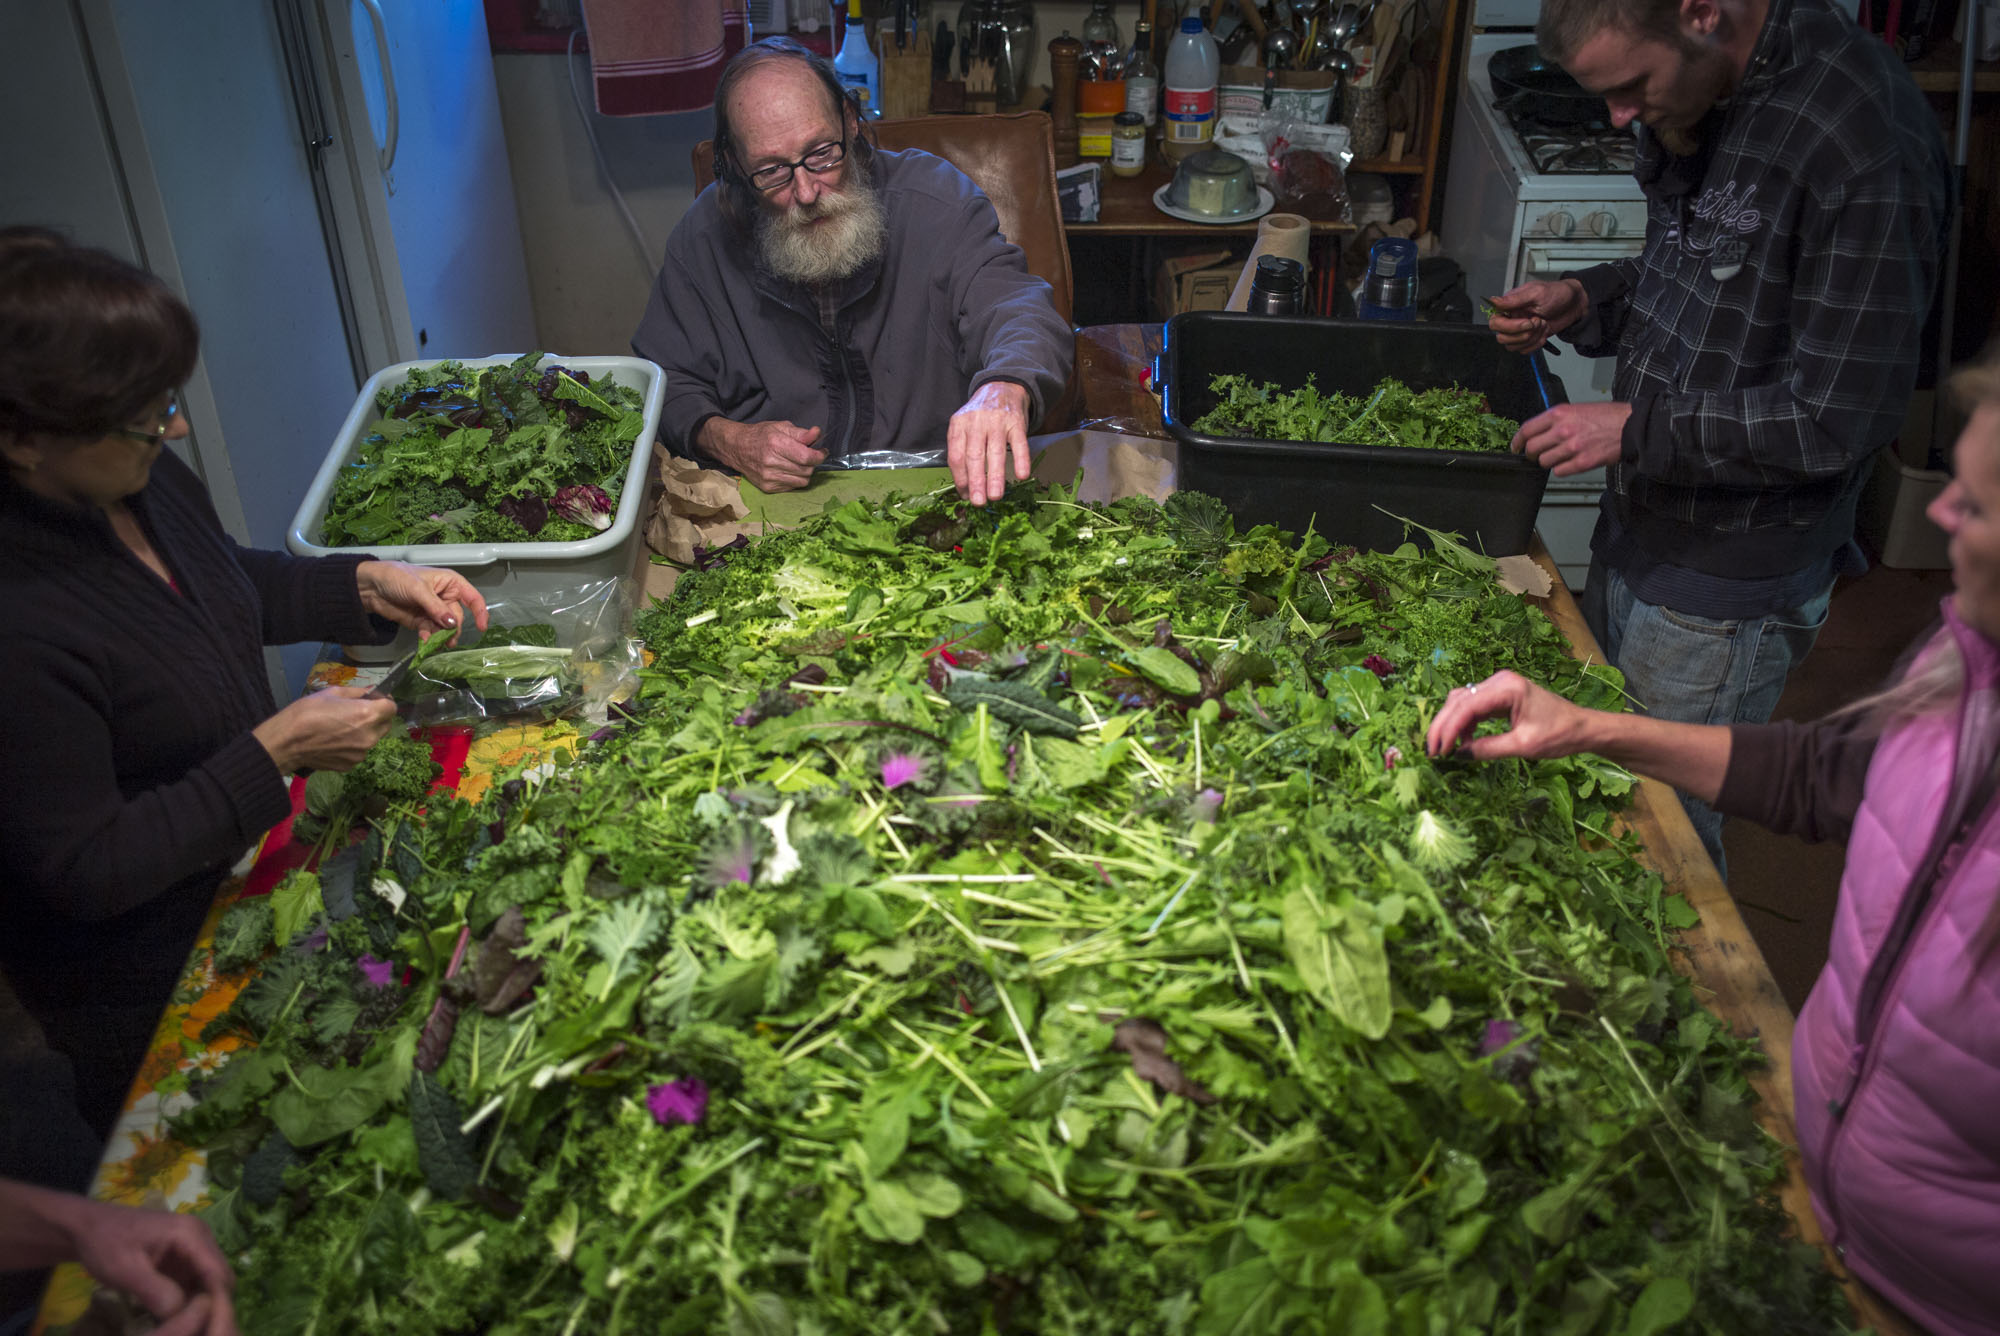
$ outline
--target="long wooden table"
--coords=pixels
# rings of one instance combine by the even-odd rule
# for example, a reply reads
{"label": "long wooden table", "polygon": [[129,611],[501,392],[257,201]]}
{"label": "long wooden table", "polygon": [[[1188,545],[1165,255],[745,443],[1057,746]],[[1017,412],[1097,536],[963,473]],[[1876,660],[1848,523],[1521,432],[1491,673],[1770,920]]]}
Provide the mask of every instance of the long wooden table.
{"label": "long wooden table", "polygon": [[[1670,787],[1643,779],[1625,818],[1670,891],[1684,895],[1701,914],[1699,925],[1680,934],[1681,967],[1708,997],[1711,1010],[1737,1033],[1760,1038],[1771,1064],[1751,1081],[1762,1100],[1759,1119],[1787,1150],[1789,1175],[1780,1197],[1804,1240],[1825,1248],[1797,1158],[1790,1062],[1793,1017],[1745,923]],[[188,1103],[188,1079],[222,1060],[235,1041],[200,1042],[203,1025],[227,1008],[245,981],[218,979],[208,962],[208,940],[217,916],[239,894],[240,882],[225,884],[130,1097],[92,1194],[128,1204],[194,1209],[205,1196],[203,1152],[178,1144],[167,1134],[166,1119]],[[1171,460],[1174,446],[1164,441],[1158,402],[1144,380],[1160,347],[1160,325],[1121,325],[1087,328],[1078,334],[1078,365],[1086,419],[1113,422]],[[555,746],[572,747],[575,739],[530,726],[491,731],[471,741],[458,791],[474,799],[499,774]],[[1549,595],[1531,599],[1563,633],[1580,659],[1603,657],[1550,556],[1537,538],[1530,554],[1552,579]],[[74,1266],[59,1268],[42,1310],[37,1332],[75,1322],[89,1301],[92,1285]],[[1910,1327],[1843,1270],[1829,1250],[1829,1264],[1842,1276],[1858,1320],[1885,1336],[1908,1336]],[[368,680],[382,671],[326,661],[317,667],[309,687]]]}

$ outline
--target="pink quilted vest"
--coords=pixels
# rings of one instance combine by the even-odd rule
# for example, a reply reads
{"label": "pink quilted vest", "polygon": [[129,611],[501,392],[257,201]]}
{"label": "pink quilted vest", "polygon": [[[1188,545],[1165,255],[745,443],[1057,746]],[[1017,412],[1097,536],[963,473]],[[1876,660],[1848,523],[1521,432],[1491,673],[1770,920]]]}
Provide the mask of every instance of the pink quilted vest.
{"label": "pink quilted vest", "polygon": [[1850,841],[1828,962],[1799,1018],[1793,1049],[1796,1123],[1815,1212],[1853,1271],[1933,1332],[2000,1335],[2000,951],[1975,962],[1972,944],[2000,898],[2000,800],[1972,817],[1971,834],[1947,860],[1929,901],[1892,968],[1880,975],[1871,1008],[1866,981],[1938,826],[1957,766],[1992,764],[1991,743],[1959,757],[1959,733],[1973,692],[2000,689],[2000,647],[1960,623],[1947,606],[1946,622],[1966,660],[1968,689],[1953,712],[1902,724],[1885,733],[1873,757]]}

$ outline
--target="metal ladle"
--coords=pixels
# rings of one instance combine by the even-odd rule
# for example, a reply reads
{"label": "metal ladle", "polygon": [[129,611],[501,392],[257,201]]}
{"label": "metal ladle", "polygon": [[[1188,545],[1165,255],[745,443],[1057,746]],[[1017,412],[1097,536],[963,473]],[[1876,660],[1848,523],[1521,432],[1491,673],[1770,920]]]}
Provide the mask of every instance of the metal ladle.
{"label": "metal ladle", "polygon": [[1335,84],[1328,119],[1330,123],[1342,123],[1345,111],[1345,96],[1348,78],[1354,64],[1353,59],[1343,48],[1335,47],[1330,51],[1325,67],[1335,73]]}
{"label": "metal ladle", "polygon": [[1289,28],[1273,27],[1267,31],[1261,47],[1264,67],[1274,70],[1289,70],[1297,67],[1300,45],[1299,37]]}

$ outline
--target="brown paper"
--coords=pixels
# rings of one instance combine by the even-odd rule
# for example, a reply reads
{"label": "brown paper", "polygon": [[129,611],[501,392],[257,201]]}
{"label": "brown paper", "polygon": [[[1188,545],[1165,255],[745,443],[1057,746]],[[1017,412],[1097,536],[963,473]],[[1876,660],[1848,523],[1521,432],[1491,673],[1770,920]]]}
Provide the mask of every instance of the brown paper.
{"label": "brown paper", "polygon": [[1225,309],[1238,312],[1247,310],[1250,292],[1258,260],[1265,255],[1277,255],[1298,261],[1309,278],[1312,271],[1309,256],[1311,229],[1310,221],[1299,215],[1287,213],[1272,213],[1260,221],[1257,239],[1242,269]]}
{"label": "brown paper", "polygon": [[[757,527],[740,523],[747,513],[736,478],[720,471],[704,469],[685,459],[670,454],[655,444],[657,499],[644,536],[649,549],[682,566],[693,564],[696,546],[718,548]],[[679,571],[673,566],[649,562],[641,583],[648,598],[664,597],[672,588]]]}
{"label": "brown paper", "polygon": [[1176,488],[1178,444],[1170,440],[1093,430],[1080,431],[1030,438],[1030,448],[1036,452],[1031,475],[1042,482],[1065,485],[1077,479],[1078,468],[1084,470],[1076,500],[1086,503],[1106,503],[1140,494],[1162,502]]}
{"label": "brown paper", "polygon": [[1501,587],[1511,593],[1528,595],[1539,598],[1548,596],[1553,588],[1553,581],[1545,569],[1528,555],[1513,555],[1497,559],[1496,577]]}

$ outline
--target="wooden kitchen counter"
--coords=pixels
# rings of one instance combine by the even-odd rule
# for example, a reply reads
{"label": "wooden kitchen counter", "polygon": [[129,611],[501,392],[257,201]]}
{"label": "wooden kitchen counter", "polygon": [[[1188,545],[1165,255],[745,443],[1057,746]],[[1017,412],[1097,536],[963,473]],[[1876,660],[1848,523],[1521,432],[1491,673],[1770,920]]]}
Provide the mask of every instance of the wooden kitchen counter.
{"label": "wooden kitchen counter", "polygon": [[[1113,176],[1106,162],[1102,175],[1099,218],[1093,223],[1065,223],[1065,233],[1075,237],[1097,236],[1146,237],[1185,239],[1257,235],[1258,219],[1235,223],[1199,223],[1176,218],[1156,208],[1152,196],[1172,179],[1172,170],[1156,160],[1150,160],[1141,175],[1134,177]],[[1352,233],[1354,226],[1344,221],[1311,221],[1311,230],[1316,237]]]}

